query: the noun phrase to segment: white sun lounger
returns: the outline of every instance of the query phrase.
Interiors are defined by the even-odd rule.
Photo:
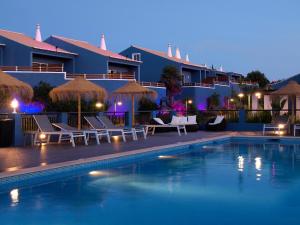
[[[134,132],[131,128],[131,130],[127,130],[122,128],[109,128],[105,127],[103,123],[96,117],[91,116],[89,117],[84,117],[89,124],[92,128],[93,129],[98,130],[96,131],[101,131],[105,130],[110,133],[121,133],[122,137],[124,142],[126,142],[126,138],[125,135],[132,135],[134,141],[135,139],[136,141],[136,137]]]
[[[218,115],[215,119],[214,122],[208,123],[210,126],[218,125],[219,124],[223,122],[221,121],[223,121],[225,117],[223,116]]]
[[[294,136],[296,136],[296,131],[299,130],[300,130],[300,124],[294,124]]]
[[[130,133],[132,131],[135,137],[133,138],[136,140],[138,139],[137,136],[138,133],[141,133],[143,136],[145,140],[146,138],[146,133],[144,127],[135,127],[131,128],[120,128],[122,129],[126,131],[124,132],[128,132]],[[102,122],[105,127],[105,128],[113,130],[116,129],[120,129],[119,127],[115,126],[109,119],[108,117],[104,116],[97,116],[98,119]]]
[[[183,130],[184,134],[187,135],[186,129],[185,125],[187,124],[183,124],[175,123],[175,122],[172,117],[172,122],[168,124],[166,124],[159,118],[152,118],[159,124],[149,125],[145,125],[146,129],[146,135],[148,135],[149,130],[153,136],[155,132],[156,127],[157,128],[177,128],[178,135],[181,136],[181,130]]]
[[[281,118],[281,122],[279,119],[277,122],[273,122],[269,124],[264,124],[263,127],[263,137],[267,131],[272,131],[276,133],[276,131],[279,135],[280,133],[280,132],[288,129],[289,120],[287,117],[287,120],[286,118],[284,122]],[[295,127],[294,129],[294,136],[295,134]]]
[[[84,139],[86,143],[86,145],[89,140],[90,136],[90,135],[94,135],[97,143],[99,146],[100,142],[100,138],[103,136],[107,137],[108,142],[110,143],[110,140],[109,133],[104,131],[100,131],[89,129],[84,129],[78,130],[74,127],[72,127],[64,123],[52,123],[52,125],[62,130],[63,131],[68,131],[73,133],[74,134],[81,135]]]
[[[50,143],[50,140],[51,136],[56,135],[58,135],[59,136],[58,143],[61,143],[61,141],[67,141],[71,142],[72,146],[75,147],[75,143],[74,138],[79,137],[83,137],[79,134],[73,134],[73,132],[67,131],[56,131],[49,120],[48,116],[46,115],[33,115],[33,117],[38,127],[38,131],[35,133],[34,138],[34,145],[36,145],[41,142],[38,139],[40,134],[44,134],[46,136],[47,142],[48,143]]]

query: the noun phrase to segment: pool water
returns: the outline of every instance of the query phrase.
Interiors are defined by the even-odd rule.
[[[227,224],[234,225],[260,224],[269,225],[300,225],[300,145],[262,144],[225,143],[226,144],[211,145],[194,148],[186,153],[175,156],[165,155],[133,164],[107,169],[97,169],[53,182],[15,189],[0,194],[0,224],[6,225],[15,224],[19,225],[36,224],[40,225],[47,224],[67,225],[84,224],[97,224],[110,225],[114,224],[131,225],[152,225],[156,224],[171,225],[198,224],[213,225]]]

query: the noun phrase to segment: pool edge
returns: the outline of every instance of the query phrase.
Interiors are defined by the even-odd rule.
[[[0,173],[0,180],[11,178],[28,174],[38,173],[45,172],[56,169],[69,167],[79,165],[102,161],[109,160],[124,158],[131,156],[139,155],[144,153],[157,152],[170,148],[181,147],[194,144],[199,144],[214,141],[226,140],[232,138],[234,135],[221,135],[223,136],[208,138],[201,138],[190,141],[180,142],[173,144],[164,145],[152,147],[136,149],[136,150],[129,151],[99,156],[91,157],[63,162],[50,164],[45,166],[39,166],[21,169],[17,171],[11,172],[4,172]]]

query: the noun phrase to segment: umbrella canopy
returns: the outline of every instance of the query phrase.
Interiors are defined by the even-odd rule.
[[[81,129],[81,99],[88,100],[96,99],[100,101],[102,101],[107,97],[107,93],[105,89],[87,80],[82,77],[78,77],[73,80],[66,83],[51,90],[49,94],[50,98],[54,101],[64,101],[77,100],[78,102],[78,129]]]
[[[296,96],[300,96],[300,85],[295,81],[289,81],[287,85],[282,87],[279,89],[271,93],[271,95],[286,95],[291,98],[291,102],[292,102],[291,106],[292,116],[292,120],[294,123],[295,113],[295,108],[296,100]]]
[[[30,100],[33,96],[33,91],[32,87],[28,84],[17,79],[5,73],[0,70],[0,92],[2,96],[15,97],[17,96],[25,100]]]
[[[282,95],[297,96],[299,95],[300,97],[300,85],[295,81],[289,81],[287,85],[282,87],[279,89],[271,93],[271,95]]]
[[[132,104],[132,124],[133,126],[135,122],[134,119],[134,103],[135,97],[139,98],[149,96],[147,97],[155,98],[157,97],[157,93],[153,90],[146,88],[142,86],[136,82],[128,82],[127,84],[121,87],[113,92],[112,96],[117,97],[119,97],[118,96],[131,98]]]

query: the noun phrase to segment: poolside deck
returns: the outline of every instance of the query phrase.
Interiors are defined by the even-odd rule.
[[[137,142],[130,139],[125,143],[120,140],[111,140],[114,142],[111,144],[105,142],[100,145],[93,143],[87,146],[80,144],[73,149],[70,144],[62,144],[60,145],[54,144],[42,146],[30,147],[20,147],[0,148],[0,177],[2,176],[11,174],[32,168],[45,167],[60,163],[66,163],[70,161],[85,159],[113,154],[117,155],[121,153],[168,145],[193,141],[209,139],[210,138],[216,138],[225,135],[258,135],[252,132],[248,133],[228,132],[210,132],[200,131],[188,133],[188,135],[178,136],[176,132],[158,133],[153,136],[149,136],[145,141],[141,136]]]

